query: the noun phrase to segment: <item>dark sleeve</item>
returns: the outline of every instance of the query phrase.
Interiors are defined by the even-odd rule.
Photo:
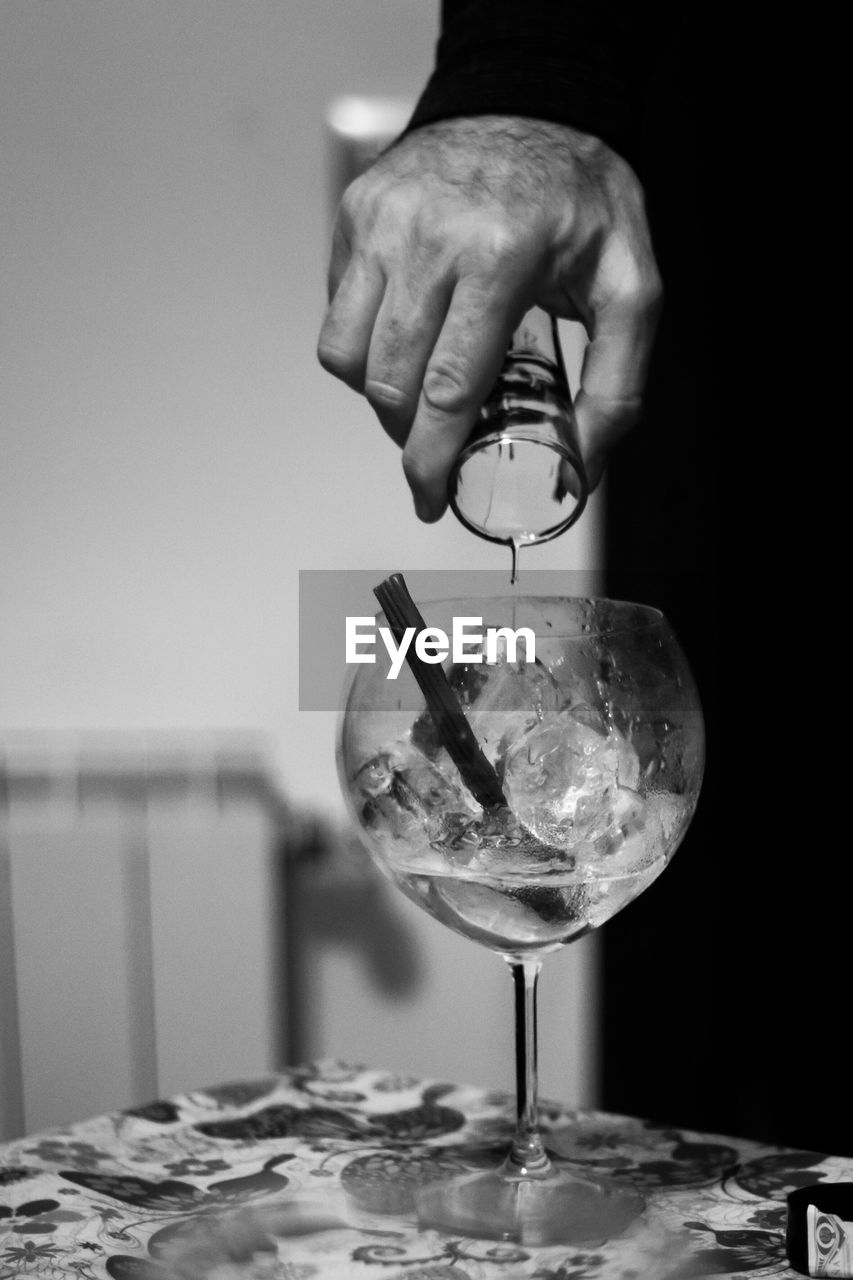
[[[678,6],[639,0],[627,3],[600,0],[443,0],[435,68],[416,106],[409,129],[446,117],[491,114],[521,115],[563,123],[600,137],[631,162],[636,156],[642,124],[643,87],[657,51],[673,25]]]

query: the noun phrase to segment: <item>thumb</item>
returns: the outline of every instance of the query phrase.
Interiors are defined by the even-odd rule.
[[[575,408],[580,446],[591,489],[599,483],[609,452],[635,424],[640,414],[642,399],[657,323],[657,307],[625,305],[614,302],[595,315],[591,340],[585,351]]]
[[[575,399],[574,405],[581,455],[587,475],[590,492],[594,491],[601,479],[610,453],[621,438],[630,431],[638,420],[642,405],[641,398],[620,399],[591,395],[581,387]]]

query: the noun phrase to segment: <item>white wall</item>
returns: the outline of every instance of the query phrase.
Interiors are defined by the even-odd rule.
[[[295,803],[340,813],[332,753],[333,715],[297,711],[297,573],[305,568],[503,567],[505,557],[446,518],[438,527],[421,526],[412,513],[397,454],[362,401],[319,370],[313,351],[322,310],[330,207],[324,112],[339,93],[414,94],[428,69],[437,22],[437,0],[129,0],[107,5],[101,0],[4,0],[0,68],[0,364],[0,729],[261,729],[274,737],[282,786]],[[577,533],[541,549],[535,567],[577,567],[594,558],[595,512]],[[332,1006],[313,1048],[349,1055],[352,1039]],[[446,954],[432,932],[426,950]],[[331,970],[329,1000],[340,985]]]

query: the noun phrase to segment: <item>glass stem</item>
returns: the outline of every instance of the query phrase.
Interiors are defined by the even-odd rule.
[[[515,1003],[515,1033],[517,1124],[507,1165],[508,1172],[521,1176],[540,1177],[548,1173],[551,1164],[544,1147],[538,1127],[538,1106],[537,1095],[538,1083],[536,998],[541,962],[536,959],[510,963],[514,987]]]

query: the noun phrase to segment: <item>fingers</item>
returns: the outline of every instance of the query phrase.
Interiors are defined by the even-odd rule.
[[[609,450],[638,417],[655,327],[659,287],[640,185],[632,170],[598,139],[555,124],[504,116],[436,122],[404,137],[348,188],[341,203],[329,272],[330,303],[319,338],[319,359],[326,369],[366,395],[387,432],[403,449],[403,466],[421,519],[436,520],[445,509],[447,476],[500,369],[513,330],[533,302],[563,316],[582,316],[590,337],[576,409],[582,455],[594,488]]]
[[[456,288],[444,323],[425,368],[418,405],[403,453],[403,468],[411,489],[418,518],[430,522],[439,519],[447,507],[447,482],[450,469],[469,435],[478,412],[497,378],[513,330],[522,312],[513,294],[488,295],[479,280],[461,279]]]
[[[376,318],[366,365],[364,392],[383,427],[400,448],[404,447],[417,410],[422,384],[429,361],[447,314],[452,288],[445,278],[419,280],[417,292],[412,292],[410,276],[396,276],[389,282]]]
[[[404,449],[403,465],[419,519],[436,521],[447,507],[447,476],[501,367],[510,337],[522,311],[504,278],[497,295],[494,286],[472,276],[457,281],[452,271],[397,273],[387,281],[378,268],[353,258],[343,271],[323,323],[318,344],[320,364],[367,397],[387,433]]]
[[[385,288],[384,276],[376,263],[354,256],[340,276],[330,270],[330,291],[332,295],[319,335],[317,352],[320,365],[356,391],[364,391],[368,352],[377,314],[380,308]]]
[[[403,449],[416,413],[424,374],[447,312],[453,285],[443,276],[433,280],[417,277],[415,292],[411,276],[396,274],[387,283],[380,270],[352,263],[344,273],[324,319],[318,343],[318,358],[324,367],[367,398],[388,435]]]

